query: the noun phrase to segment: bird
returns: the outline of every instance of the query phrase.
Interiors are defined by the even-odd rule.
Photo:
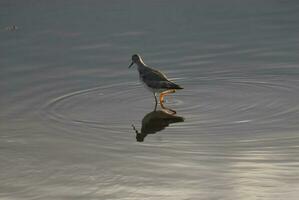
[[[130,68],[135,64],[137,65],[137,69],[139,73],[139,76],[140,80],[149,91],[152,92],[155,99],[155,111],[158,103],[156,95],[159,94],[159,101],[162,108],[166,108],[163,104],[164,100],[164,96],[175,92],[179,89],[183,89],[183,87],[182,87],[168,79],[165,74],[164,74],[160,71],[152,68],[146,65],[139,54],[136,54],[132,55],[132,61],[128,68]]]

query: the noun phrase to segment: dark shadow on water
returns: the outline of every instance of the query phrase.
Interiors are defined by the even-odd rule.
[[[148,134],[154,134],[166,128],[170,124],[174,123],[183,122],[185,118],[172,114],[174,113],[170,114],[169,113],[161,110],[156,111],[156,110],[153,111],[145,115],[142,120],[142,126],[140,131],[137,130],[133,124],[132,126],[136,134],[136,140],[139,142],[143,142],[145,138]]]

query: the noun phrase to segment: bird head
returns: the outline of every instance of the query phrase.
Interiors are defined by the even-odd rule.
[[[129,64],[129,68],[134,64],[140,62],[141,61],[141,57],[137,54],[134,54],[132,57],[132,61],[130,65]]]

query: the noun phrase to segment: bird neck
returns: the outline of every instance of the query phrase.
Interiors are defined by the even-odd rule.
[[[146,65],[141,58],[136,62],[136,63],[139,69],[140,68],[146,67]]]

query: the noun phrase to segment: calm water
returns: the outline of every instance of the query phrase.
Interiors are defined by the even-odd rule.
[[[241,199],[298,199],[299,193],[299,11],[299,2],[295,0],[251,1],[115,1],[27,1],[1,0],[0,6],[0,199],[10,200],[37,199],[83,199],[135,200],[146,199],[154,200]],[[178,112],[172,116],[160,110],[153,112],[154,102],[152,95],[139,83],[136,68],[128,69],[130,58],[133,53],[140,53],[148,65],[163,70],[171,79],[186,88],[166,98],[166,105]]]

